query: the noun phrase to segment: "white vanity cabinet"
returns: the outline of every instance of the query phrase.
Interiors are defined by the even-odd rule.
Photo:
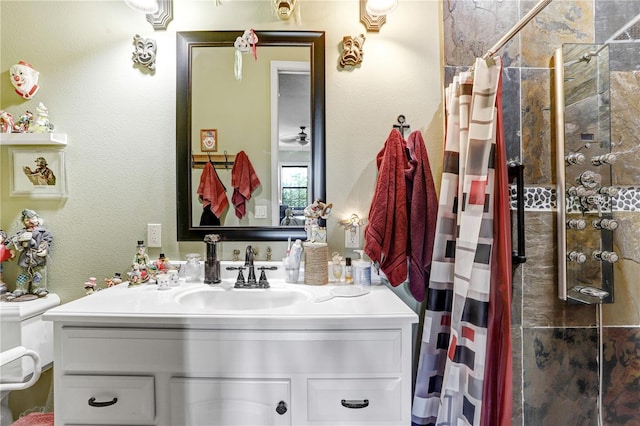
[[[164,425],[410,425],[412,352],[411,329],[418,317],[389,290],[381,286],[364,297],[309,304],[305,313],[295,314],[291,311],[213,315],[178,314],[160,303],[156,314],[125,313],[121,306],[109,315],[98,299],[105,290],[50,311],[46,318],[55,322],[54,392],[56,425],[93,424]],[[390,303],[389,312],[361,313]]]

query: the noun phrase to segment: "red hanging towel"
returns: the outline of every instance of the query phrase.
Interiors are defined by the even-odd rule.
[[[226,190],[215,170],[211,162],[207,162],[204,167],[199,186],[197,192],[203,203],[203,208],[210,206],[211,211],[219,218],[220,218],[229,204],[226,194]]]
[[[434,182],[424,141],[420,131],[415,131],[410,134],[407,143],[412,158],[416,164],[413,172],[410,199],[410,228],[409,232],[410,250],[409,288],[411,293],[416,300],[420,302],[424,300],[425,292],[429,282],[437,218],[438,204]]]
[[[251,199],[251,195],[260,184],[260,182],[250,161],[244,151],[240,151],[236,156],[233,168],[231,174],[231,181],[234,191],[232,198],[232,202],[235,207],[235,215],[241,220],[246,214],[246,201]]]
[[[406,145],[399,131],[394,128],[389,135],[382,150],[377,154],[378,177],[368,217],[370,221],[365,229],[365,239],[364,250],[374,263],[377,262],[391,284],[397,286],[406,280],[408,271],[407,260],[408,227],[407,196],[405,172],[410,168],[406,155]]]

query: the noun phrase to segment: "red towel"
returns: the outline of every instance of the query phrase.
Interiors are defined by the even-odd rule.
[[[410,194],[410,207],[409,230],[410,252],[409,284],[410,292],[417,301],[422,302],[429,283],[438,208],[438,202],[434,182],[424,141],[420,131],[414,131],[408,138],[407,145],[415,166],[411,177]]]
[[[386,141],[384,148],[377,154],[378,176],[369,214],[369,222],[365,230],[365,241],[364,250],[373,262],[377,262],[391,284],[397,286],[406,280],[408,268],[407,262],[408,221],[405,173],[410,169],[406,154],[406,145],[399,131],[393,128]]]
[[[226,194],[226,190],[215,170],[211,162],[207,162],[204,167],[197,192],[203,203],[203,209],[210,205],[211,211],[220,219],[229,203]]]
[[[246,201],[251,199],[251,195],[260,184],[260,182],[250,161],[244,151],[240,151],[236,156],[231,176],[231,181],[234,191],[232,198],[232,202],[235,207],[235,215],[241,220],[246,214]]]
[[[46,413],[31,413],[21,417],[12,424],[12,426],[54,426],[54,412],[48,412]]]

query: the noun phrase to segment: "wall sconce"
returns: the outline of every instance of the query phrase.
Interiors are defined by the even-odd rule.
[[[360,238],[359,227],[365,224],[364,220],[360,218],[357,214],[353,213],[350,218],[345,219],[340,221],[340,225],[345,227],[345,248],[360,248]]]
[[[124,0],[128,6],[137,11],[145,13],[148,22],[153,26],[154,30],[166,30],[170,21],[173,19],[173,0]]]
[[[378,32],[383,24],[386,23],[386,15],[394,10],[398,4],[398,0],[360,0],[360,20],[366,27],[367,31]]]
[[[296,6],[297,0],[273,0],[273,6],[275,10],[276,14],[280,20],[288,20],[293,13]]]

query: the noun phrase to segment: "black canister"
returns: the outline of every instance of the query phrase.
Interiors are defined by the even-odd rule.
[[[217,242],[221,240],[219,234],[209,234],[205,236],[204,241],[206,244],[206,257],[204,267],[204,284],[216,284],[221,282],[220,273],[220,262],[217,257]]]

